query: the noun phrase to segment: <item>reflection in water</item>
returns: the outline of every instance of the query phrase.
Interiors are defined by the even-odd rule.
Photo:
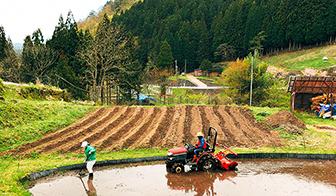
[[[195,192],[197,196],[207,195],[208,196],[212,196],[217,194],[214,189],[214,183],[217,179],[221,181],[227,180],[233,182],[231,183],[236,183],[231,179],[238,175],[236,172],[232,171],[226,172],[221,171],[217,171],[215,172],[192,172],[179,174],[175,174],[167,173],[166,175],[167,181],[167,185],[173,190],[181,190],[185,192],[185,193],[190,192]]]
[[[208,196],[219,195],[241,195],[258,196],[262,195],[283,196],[315,196],[319,195],[328,196],[336,196],[336,161],[305,160],[271,159],[265,159],[263,160],[239,160],[238,171],[189,172],[178,174],[167,173],[165,164],[118,168],[111,168],[102,170],[96,169],[94,179],[86,177],[80,179],[70,172],[60,176],[51,177],[37,182],[35,186],[29,190],[35,196],[81,196],[85,195],[114,196],[178,196],[200,196],[204,195]]]
[[[81,181],[83,185],[84,189],[88,196],[97,196],[97,192],[96,189],[93,184],[93,176],[90,176],[88,179],[87,183],[88,189],[86,187],[82,178],[80,176],[79,178]]]

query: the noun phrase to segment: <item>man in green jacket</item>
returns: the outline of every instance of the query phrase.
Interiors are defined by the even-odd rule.
[[[93,169],[92,169],[96,161],[96,149],[93,148],[87,141],[83,141],[81,147],[83,147],[85,150],[86,157],[84,163],[87,162],[87,164],[86,166],[89,173],[89,177],[93,177]]]

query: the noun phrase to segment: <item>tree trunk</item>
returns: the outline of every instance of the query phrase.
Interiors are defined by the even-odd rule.
[[[291,50],[291,44],[292,46],[291,40],[289,40],[289,50]]]
[[[101,86],[101,102],[103,106],[104,104],[104,81]]]

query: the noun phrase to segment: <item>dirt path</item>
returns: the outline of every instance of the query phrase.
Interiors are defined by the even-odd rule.
[[[207,85],[196,78],[190,74],[185,75],[187,76],[189,80],[197,86],[200,87],[207,87]]]
[[[246,108],[234,106],[203,106],[178,105],[170,107],[153,107],[149,108],[141,107],[126,107],[122,106],[105,108],[100,108],[85,117],[74,124],[66,128],[45,136],[40,139],[17,148],[0,154],[28,154],[34,152],[42,153],[61,152],[81,152],[80,143],[85,140],[87,141],[100,151],[143,148],[183,146],[186,142],[193,144],[197,143],[196,133],[200,131],[206,134],[210,126],[215,127],[218,131],[218,143],[226,145],[230,147],[234,146],[239,147],[248,147],[252,148],[264,146],[280,145],[281,142],[277,132],[267,129],[264,125],[257,122],[250,111]]]

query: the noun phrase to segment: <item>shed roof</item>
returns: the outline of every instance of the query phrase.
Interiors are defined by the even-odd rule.
[[[336,77],[323,77],[303,76],[291,76],[289,80],[287,92],[306,93],[336,93]]]

